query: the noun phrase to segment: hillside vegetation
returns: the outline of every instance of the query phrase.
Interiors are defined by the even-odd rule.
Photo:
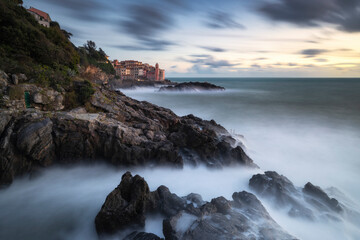
[[[67,107],[74,107],[85,104],[87,100],[93,94],[92,85],[81,73],[81,70],[89,66],[94,66],[99,68],[104,72],[108,74],[115,74],[115,70],[107,58],[106,54],[101,48],[97,50],[96,44],[90,41],[78,48],[74,46],[70,40],[72,34],[62,29],[59,23],[51,21],[50,28],[42,27],[35,19],[25,8],[21,6],[22,0],[0,0],[0,69],[9,74],[23,73],[26,74],[28,83],[32,83],[42,87],[49,87],[59,91],[65,91],[70,98],[65,101],[69,103]],[[86,94],[82,94],[85,90]],[[78,84],[82,82],[85,84]]]

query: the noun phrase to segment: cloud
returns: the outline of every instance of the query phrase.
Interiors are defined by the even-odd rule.
[[[62,1],[54,0],[40,0],[40,1],[60,7],[66,9],[69,16],[73,17],[73,18],[85,21],[89,21],[94,22],[105,21],[104,15],[105,17],[104,11],[112,10],[103,4],[94,0],[89,0],[85,1],[81,0],[60,0]]]
[[[210,47],[204,46],[200,46],[200,48],[210,51],[215,52],[226,52],[227,50],[222,48],[216,47]]]
[[[328,50],[322,49],[305,49],[300,52],[300,54],[304,55],[307,58],[311,58],[321,54],[324,53],[328,52]]]
[[[180,12],[186,9],[185,1],[175,0],[160,0],[149,3],[124,5],[124,11],[125,17],[120,20],[120,27],[119,31],[122,33],[124,32],[134,38],[141,45],[133,47],[133,49],[158,50],[166,50],[168,46],[178,45],[172,42],[163,39],[162,35],[165,32],[172,29],[175,25],[175,15]]]
[[[260,68],[262,67],[258,64],[252,64],[251,67],[254,68]]]
[[[206,26],[210,28],[217,29],[229,28],[234,29],[245,29],[245,26],[235,21],[229,13],[227,13],[220,11],[212,11],[208,13],[208,17],[205,23]]]
[[[323,58],[318,58],[313,60],[316,60],[314,61],[321,62],[328,62],[328,60]]]
[[[355,32],[360,31],[360,0],[280,0],[278,1],[268,1],[262,4],[259,10],[268,17],[276,21],[283,21],[304,26],[319,26],[319,22],[331,23],[336,25],[341,30],[349,32]]]
[[[199,54],[201,55],[190,55],[191,59],[180,58],[179,60],[180,60],[192,63],[194,64],[193,67],[195,67],[197,69],[203,69],[204,67],[207,69],[209,68],[214,69],[218,68],[231,67],[236,66],[241,64],[233,64],[226,60],[218,60],[213,57],[214,56],[203,54],[204,55]]]

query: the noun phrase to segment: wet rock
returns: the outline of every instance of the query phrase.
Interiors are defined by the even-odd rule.
[[[160,92],[167,91],[223,91],[226,89],[225,88],[206,82],[184,82],[186,83],[181,83],[171,86],[165,86],[160,88],[159,90]]]
[[[303,192],[313,197],[313,199],[309,200],[312,203],[317,207],[321,209],[323,209],[324,205],[334,211],[339,213],[343,211],[343,210],[338,201],[334,198],[330,198],[320,187],[316,186],[315,187],[312,183],[308,182],[303,188]]]
[[[145,214],[150,191],[148,186],[144,179],[137,175],[133,177],[129,171],[122,176],[122,180],[118,187],[108,195],[100,211],[95,218],[96,231],[100,234],[105,234],[103,233],[111,234],[130,226],[135,225],[144,226],[145,222]]]
[[[174,240],[187,239],[185,240],[205,239],[209,240],[222,239],[296,239],[281,229],[281,228],[270,216],[257,198],[250,193],[245,192],[233,193],[233,201],[229,201],[222,197],[216,198],[201,207],[201,215],[197,216],[186,211],[181,211],[176,215],[163,221],[163,232],[166,239]]]
[[[330,198],[320,187],[315,186],[311,183],[306,184],[303,189],[294,186],[292,182],[284,176],[280,175],[275,172],[266,172],[263,174],[259,174],[255,175],[250,179],[249,184],[250,188],[254,190],[258,194],[271,200],[276,207],[280,208],[289,209],[288,214],[293,217],[300,217],[315,221],[320,219],[334,221],[340,221],[340,219],[344,210],[344,205],[334,198]]]
[[[194,240],[243,239],[295,239],[281,228],[271,217],[258,199],[252,194],[244,191],[233,194],[233,200],[229,201],[223,197],[213,198],[211,202],[204,202],[199,194],[191,194],[185,197],[181,198],[170,192],[166,186],[160,186],[155,192],[149,192],[146,182],[139,176],[132,177],[130,173],[128,172],[123,175],[121,183],[114,191],[110,193],[95,220],[96,228],[99,234],[108,233],[114,233],[123,229],[127,226],[137,225],[140,230],[144,225],[146,213],[162,214],[166,218],[163,222],[163,231],[165,239],[174,240]],[[148,237],[158,239],[156,236],[136,232],[131,234],[130,237]]]
[[[159,240],[163,239],[154,234],[150,233],[141,232],[137,232],[135,231],[124,238],[124,240]]]

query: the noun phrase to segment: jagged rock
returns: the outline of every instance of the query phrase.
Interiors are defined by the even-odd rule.
[[[340,221],[340,217],[342,217],[342,212],[351,212],[344,207],[337,199],[329,197],[321,188],[309,183],[306,184],[303,189],[294,186],[293,183],[284,176],[280,175],[275,172],[265,172],[265,174],[257,174],[252,177],[249,182],[249,186],[258,194],[263,197],[270,198],[276,207],[288,209],[290,206],[289,215],[295,217],[301,217],[315,221],[319,219]]]
[[[270,216],[257,198],[253,194],[246,192],[233,193],[233,201],[229,201],[222,197],[216,198],[201,207],[201,214],[197,216],[186,211],[181,211],[176,215],[163,221],[163,232],[166,239],[173,240],[198,240],[237,239],[296,239],[281,229],[281,228]]]
[[[156,235],[151,233],[139,232],[135,231],[124,238],[124,240],[162,240],[162,238],[161,238]]]
[[[13,166],[11,176],[16,176],[33,170],[39,164],[36,159],[40,157],[32,155],[35,150],[31,148],[30,153],[26,153],[19,149],[16,143],[18,129],[24,128],[26,124],[40,122],[48,117],[52,123],[50,133],[52,140],[48,149],[54,149],[53,154],[46,158],[46,163],[72,163],[85,160],[92,161],[99,159],[117,166],[121,165],[132,166],[151,164],[182,167],[185,161],[195,165],[202,164],[212,167],[221,167],[231,165],[243,165],[257,167],[240,146],[232,146],[229,142],[230,134],[221,126],[214,121],[206,121],[191,115],[179,117],[169,110],[146,102],[140,102],[127,97],[123,93],[111,91],[105,87],[97,87],[96,91],[91,100],[91,104],[101,111],[96,114],[69,112],[49,112],[37,111],[33,114],[28,111],[18,111],[11,109],[14,122],[14,133],[8,142],[14,150],[9,157],[27,162],[26,167],[22,168],[25,164],[17,163],[17,167]],[[18,86],[32,95],[41,94],[41,99],[34,100],[34,106],[43,110],[59,110],[63,107],[61,94],[53,90],[43,89],[31,84],[19,84]],[[13,160],[7,164],[16,164]],[[24,105],[24,101],[20,102]]]
[[[38,122],[33,122],[23,125],[18,132],[17,135],[16,147],[25,155],[30,157],[33,161],[38,162],[43,166],[47,166],[52,162],[54,155],[54,150],[52,134],[52,125],[51,119],[47,118],[43,120]]]
[[[160,88],[159,90],[160,92],[167,91],[223,91],[226,89],[225,88],[206,82],[183,82],[185,83],[181,83],[171,86],[165,86]]]
[[[166,218],[163,222],[163,231],[165,239],[174,240],[194,240],[243,239],[295,239],[283,230],[271,217],[258,199],[253,194],[246,192],[233,193],[233,201],[229,201],[222,197],[215,198],[210,202],[204,202],[199,194],[191,194],[183,198],[171,193],[167,187],[161,185],[155,192],[149,192],[147,185],[144,179],[138,176],[132,177],[129,171],[123,175],[122,180],[119,186],[107,196],[106,200],[95,220],[96,228],[100,235],[105,233],[110,234],[123,229],[127,226],[137,225],[141,227],[144,225],[146,213],[157,213],[163,214]],[[159,239],[158,237],[150,234],[134,232],[125,239]],[[194,202],[197,202],[194,207]]]
[[[145,222],[145,214],[147,207],[150,192],[147,184],[144,179],[137,175],[133,177],[129,171],[122,176],[122,180],[118,187],[108,195],[100,211],[97,215],[95,219],[96,230],[100,234],[106,233],[111,234],[123,229],[132,225],[137,225],[144,226]]]
[[[343,210],[338,201],[334,198],[330,198],[320,187],[316,186],[315,187],[312,183],[308,182],[303,188],[303,192],[313,197],[314,198],[310,200],[315,206],[321,208],[319,209],[323,209],[326,206],[332,210],[339,213],[343,211]]]

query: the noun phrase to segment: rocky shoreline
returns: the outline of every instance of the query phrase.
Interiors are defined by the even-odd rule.
[[[64,98],[61,92],[29,84],[19,83],[2,74],[1,82],[6,106],[0,112],[0,187],[10,186],[16,177],[35,173],[39,170],[58,164],[72,164],[82,162],[92,163],[101,161],[116,166],[170,166],[181,169],[184,165],[205,165],[211,168],[238,166],[257,168],[257,166],[245,152],[241,145],[228,131],[213,120],[207,121],[191,115],[179,117],[170,110],[147,102],[134,100],[113,89],[113,85],[93,83],[95,91],[90,100],[91,106],[64,111]],[[163,233],[166,239],[194,240],[199,239],[231,239],[235,236],[239,239],[296,239],[279,226],[270,215],[257,197],[270,200],[275,207],[287,212],[291,217],[315,221],[322,220],[340,222],[344,219],[360,223],[360,214],[336,199],[330,197],[325,191],[311,183],[307,183],[303,188],[297,187],[287,178],[275,172],[254,175],[249,181],[249,188],[253,193],[241,190],[233,194],[231,201],[221,196],[206,202],[198,194],[192,193],[184,197],[180,197],[174,194],[165,186],[161,186],[151,193],[145,180],[139,176],[132,176],[129,171],[123,175],[119,185],[107,197],[95,220],[95,227],[100,238],[119,233],[131,229],[135,230],[126,236],[126,240],[156,240],[161,238],[151,233],[143,232],[146,216],[150,214],[160,214],[163,218]],[[29,92],[33,108],[26,109],[23,100],[14,101],[7,97],[8,89],[16,88]]]
[[[81,161],[93,161],[100,159],[116,166],[134,166],[151,164],[160,165],[168,165],[181,168],[185,163],[193,165],[204,164],[209,167],[220,167],[240,164],[245,166],[256,167],[252,160],[247,156],[239,143],[221,126],[214,121],[206,121],[192,115],[181,117],[174,114],[171,110],[157,106],[147,102],[139,102],[111,89],[104,85],[95,85],[95,91],[90,102],[96,113],[88,113],[84,108],[71,111],[46,111],[48,107],[55,105],[50,101],[35,105],[38,109],[27,109],[19,110],[11,107],[6,110],[2,109],[0,113],[0,185],[9,185],[15,177],[35,171],[39,168],[47,167],[57,163],[75,163]],[[40,92],[46,95],[41,98],[48,98],[47,91],[42,91],[37,87],[28,87],[32,84],[19,84],[17,88],[25,88],[29,90],[35,104]]]

